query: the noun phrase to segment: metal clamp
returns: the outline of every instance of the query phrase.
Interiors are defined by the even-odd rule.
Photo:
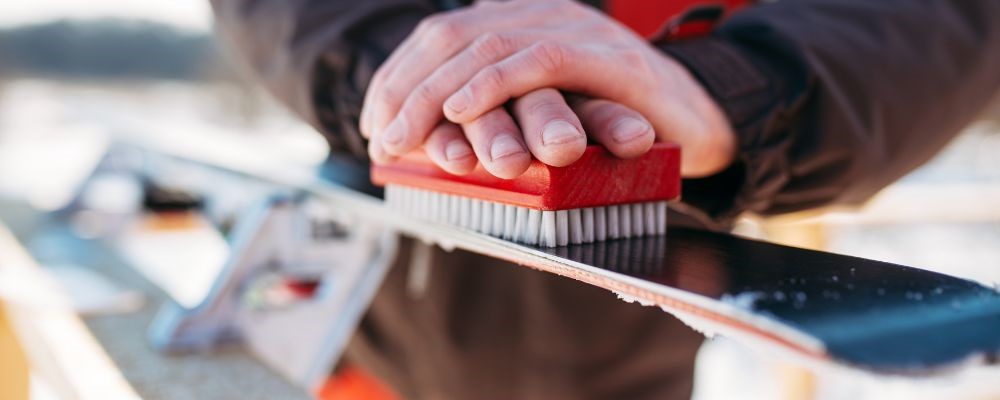
[[[398,236],[391,230],[354,218],[349,211],[333,209],[316,201],[284,196],[269,199],[239,218],[230,235],[231,250],[229,259],[203,301],[194,308],[186,308],[174,302],[164,305],[151,327],[150,340],[156,348],[170,352],[182,352],[203,350],[227,342],[240,341],[264,362],[294,382],[308,388],[315,388],[322,383],[341,354],[394,259],[398,243]]]

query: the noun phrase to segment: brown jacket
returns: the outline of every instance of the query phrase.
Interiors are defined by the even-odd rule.
[[[928,159],[984,108],[1000,86],[1000,0],[787,0],[750,8],[725,21],[711,37],[659,46],[690,68],[727,113],[740,138],[739,161],[714,177],[685,181],[684,200],[724,227],[741,212],[779,213],[837,203],[859,202]],[[423,295],[409,295],[405,288],[412,246],[406,246],[352,345],[350,355],[383,377],[407,398],[576,398],[681,398],[689,396],[692,361],[699,337],[660,311],[623,303],[605,291],[468,253],[433,250],[431,283]],[[269,90],[326,135],[334,151],[364,156],[366,148],[356,128],[362,96],[373,71],[422,18],[442,8],[431,0],[213,0],[221,31]]]

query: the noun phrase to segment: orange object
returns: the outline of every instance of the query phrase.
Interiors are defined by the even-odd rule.
[[[316,394],[317,398],[324,400],[400,400],[399,396],[381,382],[364,371],[356,367],[348,365],[339,369],[337,373],[326,381]]]
[[[526,172],[520,176],[509,180],[498,178],[490,174],[479,164],[473,172],[463,176],[452,175],[434,165],[423,152],[413,152],[393,163],[372,166],[372,180],[376,185],[397,184],[443,193],[469,197],[540,210],[561,210],[676,199],[680,194],[680,147],[670,143],[656,143],[646,155],[627,160],[617,158],[601,146],[590,145],[578,161],[566,167],[553,167],[534,160]]]
[[[650,39],[659,39],[666,35],[672,38],[681,38],[704,35],[710,31],[716,21],[750,4],[752,0],[717,0],[713,1],[701,0],[605,0],[605,11],[611,16],[629,27],[641,36]]]
[[[0,301],[0,399],[20,400],[29,398],[29,369],[28,362],[10,323],[5,314],[5,305]]]
[[[192,229],[200,227],[203,221],[200,217],[198,213],[191,211],[165,211],[147,214],[142,220],[145,228],[156,231],[171,231]]]

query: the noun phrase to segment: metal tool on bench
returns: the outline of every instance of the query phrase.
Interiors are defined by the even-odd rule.
[[[201,350],[237,339],[250,348],[257,356],[291,380],[308,388],[317,388],[327,377],[376,291],[395,254],[397,239],[392,231],[374,224],[365,224],[343,210],[317,210],[322,205],[300,198],[277,198],[267,199],[238,220],[230,236],[231,255],[204,300],[192,309],[175,303],[165,304],[150,330],[151,342],[158,348],[171,352]]]
[[[385,225],[358,217],[352,210],[325,203],[295,188],[257,181],[131,145],[120,143],[113,145],[80,190],[80,195],[58,212],[68,217],[81,212],[94,214],[85,198],[94,184],[105,190],[108,177],[130,177],[144,191],[142,210],[136,214],[107,216],[115,229],[102,233],[128,264],[167,293],[171,301],[163,304],[148,333],[153,347],[169,353],[197,352],[239,342],[266,364],[297,385],[310,390],[319,387],[329,375],[375,293],[396,253],[397,234]],[[172,188],[163,184],[183,175],[184,186]]]

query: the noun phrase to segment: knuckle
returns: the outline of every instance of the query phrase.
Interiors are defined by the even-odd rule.
[[[559,97],[552,97],[546,96],[535,101],[527,106],[528,115],[543,115],[547,117],[562,115],[568,111],[568,107],[560,94]]]
[[[510,36],[493,32],[489,32],[478,37],[473,45],[472,50],[477,58],[485,60],[493,60],[509,52],[513,46],[513,40]]]
[[[647,63],[645,52],[635,48],[631,47],[627,47],[620,50],[620,54],[619,55],[622,60],[630,65],[643,65]]]
[[[429,84],[423,83],[418,85],[416,89],[413,89],[413,94],[410,95],[413,99],[419,105],[430,105],[435,103],[439,101],[437,92]]]
[[[384,64],[382,67],[378,68],[374,74],[373,74],[371,79],[369,83],[369,88],[375,88],[379,87],[384,83],[388,76],[387,67],[386,69]]]
[[[640,121],[644,121],[644,119],[641,115],[618,103],[611,102],[607,102],[603,104],[599,104],[595,109],[594,112],[609,121],[616,121],[631,117]]]
[[[622,35],[622,29],[617,25],[602,20],[593,23],[587,24],[587,29],[598,34],[602,36],[607,37],[614,39],[619,39]]]
[[[423,34],[431,30],[431,27],[438,23],[438,21],[442,18],[442,14],[436,14],[425,17],[421,20],[414,31],[414,33],[419,34]]]
[[[480,81],[483,86],[489,88],[497,88],[505,86],[507,80],[506,73],[502,67],[495,65],[491,65],[484,68],[481,73],[481,77]]]
[[[397,92],[391,89],[381,89],[376,97],[372,99],[370,106],[371,107],[370,116],[370,124],[369,128],[373,134],[385,128],[391,118],[398,110],[402,103],[403,98],[398,95]]]
[[[622,64],[627,65],[643,77],[647,77],[653,75],[653,68],[645,51],[634,47],[627,47],[620,50],[617,55]]]
[[[474,3],[474,7],[480,9],[495,9],[505,5],[512,2],[502,2],[494,0],[478,0]]]
[[[590,16],[590,7],[584,6],[576,1],[568,0],[556,0],[555,3],[565,17],[576,18]]]
[[[388,86],[383,86],[378,89],[373,100],[373,105],[377,107],[386,108],[392,108],[400,102],[400,96],[396,90]]]
[[[529,53],[536,65],[545,73],[549,75],[559,74],[566,64],[569,53],[567,48],[561,44],[553,42],[541,42],[532,46]]]
[[[446,15],[438,15],[425,20],[427,24],[423,31],[424,44],[433,47],[437,47],[445,45],[452,42],[457,38],[463,37],[466,29],[463,23],[459,20]]]
[[[413,91],[410,96],[415,105],[421,107],[432,107],[437,103],[441,103],[440,97],[437,92],[429,85],[424,83],[417,86]]]

